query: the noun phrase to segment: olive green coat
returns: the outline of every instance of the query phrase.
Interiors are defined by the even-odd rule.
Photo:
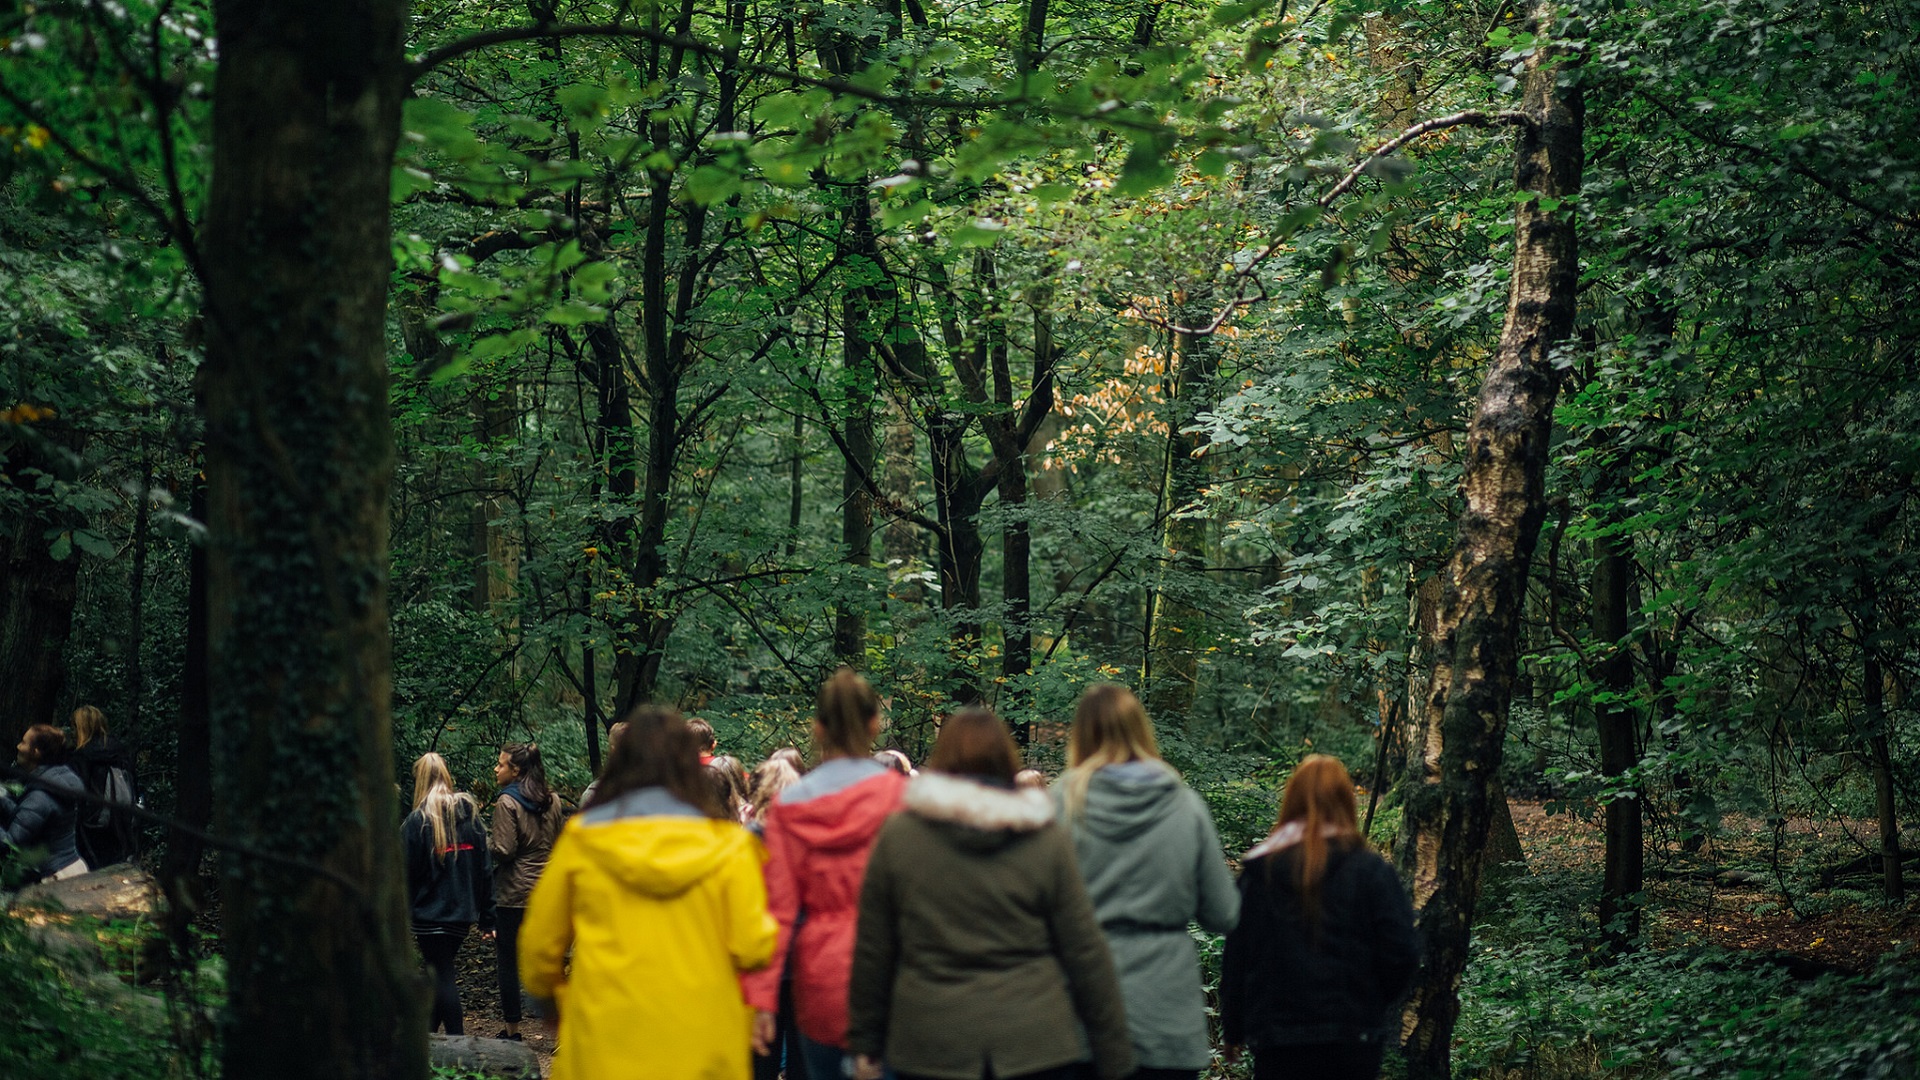
[[[1101,1077],[1114,1080],[1132,1073],[1134,1062],[1120,990],[1106,942],[1078,872],[1069,835],[1053,821],[1051,800],[1041,791],[1012,791],[929,771],[909,783],[901,812],[883,827],[873,849],[863,884],[850,990],[848,1043],[850,1051],[883,1059],[898,1073],[951,1080],[1017,1076],[1092,1059]]]

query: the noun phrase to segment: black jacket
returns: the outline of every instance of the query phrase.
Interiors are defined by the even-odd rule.
[[[1292,881],[1297,847],[1247,861],[1239,881],[1242,902],[1240,921],[1226,939],[1220,991],[1224,1041],[1257,1049],[1294,1045],[1376,1041],[1392,1037],[1398,1026],[1394,1008],[1409,988],[1418,966],[1419,952],[1410,902],[1393,868],[1369,850],[1331,851],[1321,889],[1321,920],[1317,928],[1309,924]]]
[[[138,826],[131,814],[123,810],[108,810],[93,803],[79,808],[78,845],[90,867],[95,869],[130,860],[136,853]],[[138,783],[134,755],[127,746],[109,734],[78,748],[70,755],[68,763],[91,794],[109,797],[109,780],[112,769],[123,769],[133,797],[138,799]]]
[[[402,826],[403,851],[407,877],[411,918],[414,923],[464,927],[477,924],[483,932],[494,928],[494,909],[487,838],[476,813],[462,812],[456,822],[450,848],[443,859],[434,851],[432,827],[425,814],[417,810],[409,814]]]

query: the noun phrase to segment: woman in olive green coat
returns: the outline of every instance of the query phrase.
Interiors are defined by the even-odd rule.
[[[1014,788],[1019,755],[1002,721],[985,709],[966,709],[945,721],[926,769],[909,783],[901,812],[882,827],[863,882],[849,1000],[848,1048],[858,1057],[859,1077],[878,1078],[883,1064],[904,1080],[1039,1080],[1076,1075],[1090,1056],[1102,1080],[1125,1078],[1135,1067],[1121,996],[1108,949],[1074,860],[1071,838],[1053,820],[1051,801],[1044,791]]]

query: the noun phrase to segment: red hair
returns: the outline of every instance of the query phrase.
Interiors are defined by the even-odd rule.
[[[927,768],[944,773],[985,777],[1011,785],[1022,764],[1018,749],[1005,723],[989,709],[978,707],[965,707],[951,714],[940,727],[931,755],[926,763]]]
[[[1330,847],[1337,844],[1343,851],[1361,846],[1355,789],[1347,768],[1335,757],[1314,753],[1303,760],[1289,778],[1283,793],[1278,826],[1299,822],[1302,832],[1294,868],[1295,883],[1305,911],[1316,922],[1319,916],[1321,887],[1326,870]]]

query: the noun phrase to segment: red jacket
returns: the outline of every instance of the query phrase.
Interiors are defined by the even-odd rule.
[[[756,1010],[776,1010],[782,971],[790,962],[794,1016],[801,1032],[817,1043],[844,1048],[848,1018],[848,992],[861,888],[871,847],[885,819],[900,806],[907,778],[890,770],[862,779],[842,789],[794,803],[775,802],[766,817],[764,838],[769,856],[765,868],[769,909],[780,927],[775,951],[768,967],[742,977],[747,1000]],[[805,916],[796,936],[794,925],[803,911]]]

